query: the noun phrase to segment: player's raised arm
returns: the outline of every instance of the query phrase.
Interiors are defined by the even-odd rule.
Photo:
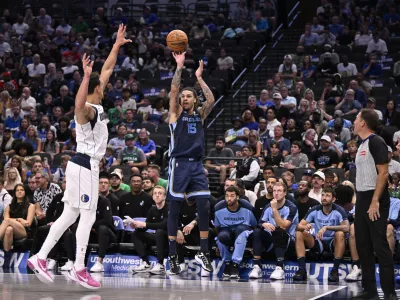
[[[113,72],[116,62],[119,49],[121,46],[129,42],[133,42],[129,39],[125,39],[126,26],[122,24],[120,24],[118,31],[116,40],[110,53],[102,68],[100,76],[101,86],[102,89],[104,89],[108,82]]]
[[[82,118],[89,115],[89,110],[87,106],[86,107],[86,103],[88,92],[88,88],[91,74],[94,61],[90,62],[90,57],[85,54],[84,55],[82,59],[82,65],[84,73],[84,77],[83,78],[80,86],[77,93],[75,101],[75,113],[78,119],[78,122],[81,123],[80,121],[86,122]]]
[[[179,96],[181,80],[182,71],[183,69],[185,57],[185,52],[178,54],[174,52],[172,54],[176,61],[177,65],[177,67],[171,83],[170,99],[169,103],[170,115],[170,124],[175,122],[178,118],[181,112],[182,112],[182,108],[180,104],[179,103]]]
[[[215,99],[213,93],[202,78],[203,68],[203,64],[204,66],[203,60],[199,60],[199,67],[196,71],[196,76],[199,83],[202,89],[204,95],[206,99],[206,101],[202,106],[200,111],[203,121],[205,120],[212,110],[215,102]]]

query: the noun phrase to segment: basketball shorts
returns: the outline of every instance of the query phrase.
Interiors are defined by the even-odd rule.
[[[167,193],[167,200],[184,201],[184,193],[186,193],[188,200],[194,200],[194,197],[199,198],[209,198],[210,194],[208,180],[201,161],[188,158],[170,158]]]
[[[99,164],[97,160],[92,159],[87,155],[78,153],[73,157],[71,158],[67,165],[65,174],[66,178],[66,188],[62,202],[68,203],[72,207],[82,209],[97,209],[97,206],[99,194]]]

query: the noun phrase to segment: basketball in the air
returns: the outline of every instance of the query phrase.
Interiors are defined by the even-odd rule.
[[[182,52],[185,50],[188,43],[188,38],[185,32],[184,32],[180,30],[172,30],[168,35],[166,39],[167,45],[172,51],[177,52]]]

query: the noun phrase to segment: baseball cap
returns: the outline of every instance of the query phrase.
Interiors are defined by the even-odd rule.
[[[320,139],[321,141],[324,140],[330,143],[331,143],[331,138],[329,136],[325,135],[323,135]]]
[[[327,134],[330,133],[335,133],[336,134],[335,130],[333,129],[335,128],[330,127],[332,128],[328,128],[325,133]]]
[[[325,49],[325,47],[327,48],[331,48],[333,47],[329,44],[325,44],[324,47]]]
[[[122,100],[122,97],[120,96],[116,96],[114,100],[114,102],[118,100]]]
[[[292,56],[290,55],[286,55],[285,54],[284,59],[288,59],[292,60]]]
[[[242,124],[243,122],[242,118],[238,117],[234,117],[232,120],[232,124],[233,123],[236,121],[240,121]]]
[[[133,134],[129,134],[125,135],[125,141],[135,139],[135,138]]]
[[[342,74],[336,73],[332,76],[336,77],[334,76],[338,76],[339,78],[343,77],[340,75]]]
[[[390,146],[386,146],[388,147],[388,152],[391,153],[393,152],[392,148]]]
[[[278,99],[282,99],[282,97],[280,93],[274,93],[273,95],[273,99],[277,98]]]
[[[311,169],[307,169],[303,171],[303,175],[312,176],[313,175],[313,171]]]
[[[110,178],[115,175],[121,180],[123,179],[122,170],[117,168],[118,169],[116,169],[110,174]]]
[[[369,102],[376,103],[376,102],[375,98],[371,97],[370,97],[366,100]]]
[[[109,179],[110,178],[110,174],[108,172],[104,171],[103,171],[101,172],[100,172],[99,176],[100,180],[102,178],[108,178]]]
[[[325,174],[323,172],[319,171],[318,171],[314,173],[313,176],[313,177],[317,176],[324,180],[325,180]]]

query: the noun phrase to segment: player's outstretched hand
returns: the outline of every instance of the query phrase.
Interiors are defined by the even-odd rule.
[[[203,60],[200,60],[199,62],[199,66],[195,73],[195,74],[197,78],[201,78],[202,76],[204,64]]]
[[[173,57],[174,57],[177,64],[178,68],[182,68],[184,66],[185,56],[186,52],[180,53],[178,53],[172,52]]]
[[[84,73],[85,76],[90,77],[91,73],[92,73],[92,69],[94,62],[93,60],[91,63],[90,59],[90,55],[89,57],[86,53],[83,55],[82,62],[82,66]]]
[[[125,25],[121,24],[120,23],[118,30],[116,41],[116,45],[117,43],[120,47],[121,46],[129,42],[130,43],[133,41],[129,39],[125,39],[126,27]]]

